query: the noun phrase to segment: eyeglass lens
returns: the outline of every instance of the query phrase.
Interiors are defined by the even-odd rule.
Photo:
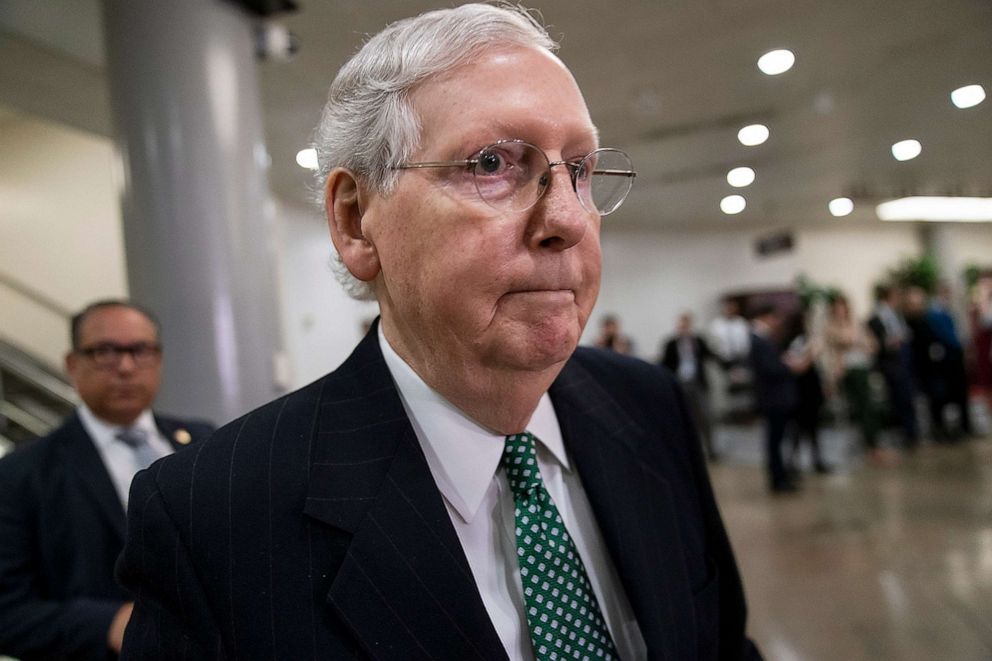
[[[588,203],[603,216],[613,212],[623,203],[632,187],[633,179],[631,175],[633,168],[631,160],[627,154],[619,150],[604,148],[593,152],[582,161],[582,168],[592,173],[588,178]],[[579,187],[578,176],[575,183]]]
[[[532,207],[544,193],[550,181],[550,164],[544,152],[535,146],[516,141],[506,141],[485,148],[478,153],[473,171],[476,188],[481,198],[496,209],[516,211]],[[578,163],[561,164],[569,169],[575,191],[583,207],[588,211],[606,215],[620,206],[632,187],[632,163],[626,154],[618,150],[603,148],[591,153]]]

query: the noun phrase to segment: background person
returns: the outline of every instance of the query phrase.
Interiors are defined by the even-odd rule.
[[[771,304],[757,306],[753,317],[750,344],[750,361],[753,372],[757,410],[765,419],[765,454],[769,488],[774,493],[795,492],[799,487],[789,476],[784,463],[782,446],[786,431],[798,403],[798,393],[796,375],[809,367],[811,359],[808,354],[800,355],[781,352],[779,345],[784,324],[783,314]]]
[[[971,349],[974,361],[974,377],[975,383],[984,393],[988,407],[992,410],[992,270],[980,274],[972,292],[969,313],[969,317],[971,325],[972,343]]]
[[[724,414],[749,413],[754,407],[753,376],[749,360],[751,328],[749,323],[741,315],[740,305],[735,298],[728,296],[722,299],[721,315],[711,321],[708,328],[711,347],[721,359],[725,378],[722,392],[726,397]]]
[[[935,338],[944,349],[944,357],[940,364],[943,380],[946,385],[946,396],[937,410],[930,413],[936,420],[939,427],[947,429],[946,414],[948,404],[956,406],[958,411],[959,427],[958,432],[966,438],[974,435],[975,431],[970,410],[969,389],[964,350],[951,309],[951,290],[947,283],[941,283],[931,300],[926,313],[926,318]]]
[[[843,296],[837,296],[831,302],[825,333],[828,356],[827,360],[833,381],[844,395],[849,417],[858,429],[870,459],[875,462],[885,461],[885,455],[878,443],[880,427],[880,413],[874,399],[870,385],[871,371],[876,345],[872,337],[862,324],[852,316],[848,300]]]
[[[595,341],[594,346],[622,354],[631,354],[633,347],[632,342],[629,337],[622,333],[619,318],[615,315],[609,314],[602,317],[600,321],[600,332]]]
[[[151,314],[126,301],[107,300],[91,304],[71,320],[72,349],[65,358],[66,370],[83,404],[60,427],[43,438],[19,448],[0,462],[0,653],[28,660],[63,658],[104,660],[118,651],[131,609],[130,596],[113,579],[114,564],[123,546],[129,485],[136,471],[183,446],[206,437],[213,429],[204,423],[177,420],[153,414],[151,408],[160,385],[161,355],[158,324]]]
[[[914,286],[906,289],[904,305],[904,318],[909,329],[913,371],[916,387],[924,396],[927,402],[930,414],[929,435],[937,442],[947,442],[951,440],[944,422],[944,407],[949,398],[949,387],[945,362],[949,356],[947,347],[934,331],[928,316],[928,295],[924,289]]]
[[[904,447],[909,450],[915,448],[919,440],[919,429],[914,402],[915,394],[911,361],[911,335],[901,311],[901,295],[897,287],[890,285],[879,285],[875,290],[876,308],[868,323],[877,347],[875,367],[883,375],[886,385],[890,412],[900,425],[902,430]]]
[[[701,438],[707,457],[711,460],[718,460],[718,455],[714,445],[708,392],[709,388],[705,367],[707,361],[719,361],[702,336],[693,332],[693,319],[691,313],[685,312],[678,317],[675,335],[666,341],[663,348],[661,363],[675,374],[684,393],[689,410]]]
[[[793,476],[800,475],[799,457],[803,440],[808,440],[814,472],[826,474],[832,471],[823,459],[819,436],[821,415],[826,399],[821,374],[816,361],[820,352],[819,344],[811,340],[807,332],[807,324],[804,318],[799,318],[800,333],[790,344],[788,353],[796,357],[797,361],[809,362],[807,366],[796,374],[797,403],[793,415],[795,423],[793,431],[793,442],[786,470]]]

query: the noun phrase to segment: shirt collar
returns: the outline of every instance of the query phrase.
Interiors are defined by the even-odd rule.
[[[505,443],[505,436],[488,429],[476,422],[434,390],[394,351],[385,337],[380,323],[378,333],[380,348],[426,457],[430,470],[441,493],[466,523],[470,523],[478,511],[499,467]],[[570,469],[557,419],[549,396],[544,392],[527,428],[566,470]]]
[[[132,424],[127,426],[116,425],[103,420],[95,415],[86,404],[80,404],[77,411],[85,427],[97,444],[107,445],[116,439],[117,434],[126,428],[135,428],[144,430],[151,437],[158,433],[152,412],[149,408],[142,412]]]

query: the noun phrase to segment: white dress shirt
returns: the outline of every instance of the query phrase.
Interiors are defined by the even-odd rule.
[[[678,374],[677,375],[680,381],[684,383],[692,383],[696,378],[698,368],[696,351],[692,336],[682,336],[677,339],[677,348],[679,356]]]
[[[729,318],[720,315],[712,321],[709,328],[710,334],[719,355],[726,360],[739,360],[747,357],[750,350],[749,324],[742,318],[737,316]]]
[[[379,342],[387,366],[393,378],[468,561],[487,612],[510,658],[525,660],[534,659],[524,612],[524,600],[517,562],[513,497],[504,471],[499,467],[506,437],[482,427],[432,389],[392,349],[379,327]],[[584,563],[592,586],[621,659],[646,659],[646,646],[615,568],[609,556],[577,472],[570,465],[550,397],[544,393],[527,429],[539,439],[537,448],[538,464],[546,487],[556,505]]]
[[[901,315],[894,310],[887,303],[879,303],[877,313],[885,329],[887,342],[905,342],[910,336],[909,330]]]
[[[77,410],[82,424],[94,443],[117,491],[123,506],[127,509],[128,495],[131,482],[135,474],[143,467],[138,464],[136,450],[117,438],[117,434],[123,431],[126,427],[109,423],[97,418],[86,405],[82,403]],[[130,427],[142,429],[147,433],[147,442],[152,454],[158,459],[172,453],[173,447],[157,428],[151,410],[144,410]]]

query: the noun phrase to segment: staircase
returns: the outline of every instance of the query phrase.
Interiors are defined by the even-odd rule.
[[[64,417],[72,411],[78,402],[78,397],[64,377],[28,354],[4,340],[0,340],[0,456],[13,449],[16,445],[44,435],[60,424]]]

